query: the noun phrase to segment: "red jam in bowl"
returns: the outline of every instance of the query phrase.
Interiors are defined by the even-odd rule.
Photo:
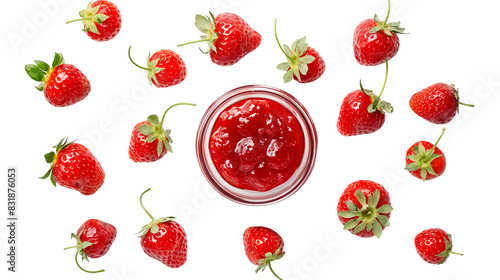
[[[250,98],[238,102],[222,111],[215,123],[210,137],[209,148],[213,162],[219,173],[225,181],[238,188],[262,192],[268,191],[284,183],[294,174],[301,162],[304,151],[304,133],[296,117],[289,111],[277,102],[268,99],[258,98]]]
[[[278,88],[262,85],[247,85],[230,90],[216,99],[207,109],[200,121],[196,138],[196,152],[201,171],[211,186],[224,197],[234,202],[246,205],[268,205],[285,199],[297,192],[306,182],[315,165],[318,138],[314,124],[305,107],[292,95]]]

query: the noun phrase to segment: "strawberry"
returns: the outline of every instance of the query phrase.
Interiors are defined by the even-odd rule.
[[[206,35],[201,36],[201,40],[191,42],[178,45],[181,46],[198,42],[208,42],[209,50],[203,53],[209,53],[212,62],[221,66],[229,66],[235,64],[248,54],[256,49],[261,44],[261,35],[256,31],[245,21],[239,16],[233,13],[223,13],[214,18],[214,16],[210,11],[210,17],[206,16],[196,15],[195,22],[197,29]]]
[[[132,60],[130,53],[131,45],[128,51],[129,58],[132,63],[139,68],[148,71],[148,78],[149,82],[159,88],[163,88],[176,85],[182,82],[186,77],[187,72],[185,63],[179,55],[171,50],[163,49],[156,52],[152,56],[148,55],[147,60],[147,67],[140,66]]]
[[[417,252],[423,260],[429,263],[434,264],[443,264],[447,259],[451,253],[459,255],[464,255],[460,253],[452,252],[452,237],[443,230],[439,228],[432,228],[425,230],[415,236],[415,245]]]
[[[419,116],[430,122],[437,124],[445,124],[451,121],[459,111],[459,105],[463,105],[471,107],[474,107],[474,105],[463,103],[459,101],[458,88],[457,90],[453,84],[449,85],[442,83],[436,83],[414,94],[411,98],[409,103],[412,110]]]
[[[78,21],[83,21],[84,28],[82,29],[92,40],[99,41],[108,41],[115,37],[120,32],[122,21],[120,11],[116,5],[109,1],[98,0],[94,2],[90,2],[85,10],[81,10],[79,14],[81,18],[69,21],[67,23]]]
[[[50,177],[52,184],[56,187],[56,183],[67,188],[76,190],[85,195],[92,195],[104,184],[105,174],[99,162],[93,155],[88,148],[80,144],[72,142],[67,143],[67,138],[62,138],[55,147],[56,152],[52,151],[44,155],[46,162],[50,164],[50,170],[40,179],[45,179]]]
[[[349,230],[352,234],[362,237],[369,237],[376,236],[380,238],[384,228],[389,226],[389,222],[390,214],[393,209],[391,205],[389,194],[382,185],[372,181],[366,180],[358,180],[348,185],[340,197],[337,208],[339,218],[345,229]]]
[[[291,48],[286,45],[282,46],[278,39],[276,28],[276,21],[275,19],[274,31],[277,42],[280,48],[287,58],[287,62],[280,63],[277,68],[286,72],[283,78],[285,83],[290,82],[292,78],[300,83],[308,83],[316,80],[321,77],[325,70],[326,69],[325,62],[317,51],[306,43],[306,37],[297,40],[292,44]]]
[[[354,53],[355,57],[359,64],[367,66],[372,66],[382,64],[385,60],[389,60],[395,56],[399,49],[400,42],[397,34],[403,34],[404,28],[399,27],[401,22],[387,23],[391,7],[390,0],[389,3],[388,13],[384,21],[380,20],[376,14],[373,19],[367,19],[361,22],[355,29],[353,43]]]
[[[444,127],[442,132],[435,144],[425,141],[420,141],[415,143],[407,150],[406,159],[406,169],[414,176],[425,181],[433,179],[443,174],[446,167],[446,159],[442,151],[437,146],[446,129]]]
[[[162,158],[168,151],[173,152],[170,144],[174,142],[170,136],[171,131],[170,129],[164,130],[163,125],[164,120],[167,113],[171,108],[180,105],[187,105],[196,106],[195,104],[189,103],[176,103],[168,108],[164,113],[160,123],[158,115],[150,115],[147,120],[140,122],[134,126],[130,140],[128,153],[130,158],[135,162],[153,162]]]
[[[258,226],[250,227],[245,230],[243,236],[243,242],[246,255],[251,263],[259,266],[255,271],[256,273],[262,270],[262,271],[268,266],[272,273],[279,279],[282,279],[272,270],[271,262],[281,259],[286,253],[283,251],[284,243],[280,235],[271,229],[266,227]]]
[[[151,222],[143,227],[140,232],[140,240],[143,251],[150,257],[159,261],[171,268],[177,268],[183,265],[187,259],[187,241],[186,234],[182,226],[176,222],[172,220],[175,217],[163,217],[155,220],[145,208],[142,202],[143,195],[151,189],[149,188],[140,195],[140,203],[143,209],[152,220]]]
[[[385,112],[391,113],[393,112],[393,108],[390,103],[381,100],[380,98],[384,90],[387,79],[388,69],[388,65],[386,60],[386,72],[384,84],[382,90],[378,96],[374,95],[373,91],[363,88],[361,81],[360,82],[360,90],[356,90],[348,94],[344,99],[341,105],[339,115],[337,122],[337,128],[341,135],[346,136],[352,136],[373,133],[381,128],[385,121]]]
[[[81,225],[77,231],[77,234],[72,233],[71,237],[77,239],[77,245],[65,248],[63,249],[66,250],[72,248],[77,248],[77,252],[75,256],[75,261],[78,267],[82,270],[89,273],[96,273],[103,272],[104,269],[97,271],[89,271],[82,268],[78,262],[78,255],[81,255],[82,261],[85,260],[89,261],[89,258],[97,258],[101,257],[107,253],[115,239],[117,232],[116,228],[111,224],[102,221],[97,219],[89,219]]]
[[[39,60],[35,60],[35,64],[29,64],[24,67],[27,73],[32,79],[41,83],[36,87],[38,90],[43,92],[47,101],[54,106],[59,107],[65,107],[76,103],[84,99],[89,93],[91,89],[90,83],[86,76],[77,68],[70,64],[65,64],[62,54],[56,53],[51,67],[45,62]]]

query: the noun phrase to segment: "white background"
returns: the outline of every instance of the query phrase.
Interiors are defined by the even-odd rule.
[[[352,35],[357,23],[376,14],[385,18],[387,1],[274,1],[252,0],[162,1],[114,1],[122,12],[123,26],[117,37],[107,42],[94,42],[81,32],[81,23],[65,24],[86,7],[88,1],[36,0],[3,3],[1,55],[2,105],[1,169],[6,182],[7,166],[18,167],[18,273],[9,273],[5,261],[0,265],[1,279],[30,279],[36,277],[119,280],[152,279],[274,279],[269,270],[257,275],[243,252],[242,235],[246,227],[259,225],[271,227],[284,238],[287,255],[272,266],[283,279],[338,279],[355,275],[377,279],[423,279],[456,280],[485,278],[496,274],[500,248],[494,227],[498,228],[496,213],[500,191],[495,164],[498,157],[498,108],[500,83],[497,26],[498,1],[493,0],[471,1],[394,0],[390,21],[401,21],[409,35],[401,35],[401,50],[389,64],[389,78],[383,97],[396,108],[382,128],[374,134],[347,138],[337,133],[336,122],[341,101],[347,93],[357,89],[361,78],[365,87],[380,92],[385,66],[365,67],[357,64],[352,53]],[[217,97],[231,89],[248,84],[264,84],[281,88],[297,97],[308,109],[317,127],[319,146],[315,169],[306,184],[292,197],[271,206],[253,207],[236,204],[220,196],[208,185],[199,168],[194,147],[198,123],[206,109]],[[462,107],[460,115],[446,125],[447,131],[439,145],[447,157],[447,169],[441,177],[424,183],[411,176],[403,169],[406,149],[419,140],[435,141],[443,127],[425,121],[414,114],[407,103],[412,94],[436,82],[453,83],[458,87],[463,101],[475,104],[474,108]],[[227,11],[239,14],[264,37],[260,47],[231,68],[217,66],[197,49],[205,44],[177,48],[177,44],[197,39],[200,34],[194,25],[195,14],[208,14],[209,10],[216,14]],[[359,179],[369,179],[384,185],[390,193],[394,209],[389,226],[379,240],[358,238],[343,230],[336,214],[337,199],[348,184]],[[60,139],[67,136],[87,146],[99,160],[106,173],[105,183],[96,194],[89,196],[37,179],[49,168],[43,157]],[[67,62],[76,66],[90,79],[92,90],[86,99],[70,107],[56,108],[46,102],[24,70],[24,66],[36,59],[52,62],[53,52],[62,52]],[[172,269],[144,255],[135,233],[150,220],[139,205],[139,196],[146,188],[153,188],[143,199],[154,218],[175,215],[188,234],[188,261],[180,269]],[[130,161],[127,152],[131,128],[151,114],[162,114],[167,107],[176,102],[194,102],[198,107],[178,106],[168,113],[164,127],[172,129],[174,153],[154,163],[140,164]],[[310,84],[282,83],[283,73],[274,67],[285,59],[274,40],[273,23],[277,17],[280,42],[288,44],[307,34],[310,46],[316,48],[326,61],[327,69],[321,79]],[[116,240],[106,256],[81,265],[90,270],[105,268],[106,272],[92,276],[80,271],[74,263],[74,251],[63,251],[64,247],[75,245],[70,236],[88,218],[97,218],[115,225],[118,231]],[[130,44],[136,61],[145,66],[147,54],[165,48],[178,52],[187,64],[188,74],[184,82],[171,88],[159,89],[148,86],[146,73],[128,62],[127,49]],[[413,239],[418,232],[431,227],[440,227],[454,235],[454,250],[466,254],[461,257],[452,255],[444,265],[429,265],[416,254]],[[0,196],[4,221],[0,227],[0,260],[7,260],[6,183]]]

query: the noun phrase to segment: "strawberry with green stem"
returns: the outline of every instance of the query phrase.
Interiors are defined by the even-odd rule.
[[[400,22],[391,23],[387,23],[391,9],[391,3],[390,0],[388,2],[389,5],[387,15],[384,21],[380,20],[376,14],[373,19],[367,19],[361,22],[355,29],[353,43],[354,53],[355,57],[359,64],[367,66],[372,66],[382,64],[386,60],[390,60],[397,54],[400,44],[397,34],[404,34],[404,28],[400,28]]]
[[[73,65],[65,63],[63,55],[60,53],[55,53],[53,61],[51,66],[45,62],[39,60],[35,60],[35,64],[29,64],[25,66],[25,70],[32,79],[41,83],[36,88],[44,93],[45,99],[52,105],[58,107],[64,107],[69,106],[81,101],[88,96],[91,89],[90,83],[86,76],[76,67]]]
[[[173,141],[170,135],[171,131],[170,129],[164,130],[163,125],[167,112],[172,108],[179,105],[184,105],[197,106],[192,103],[176,103],[167,108],[162,117],[161,122],[156,114],[150,115],[147,120],[139,123],[134,126],[130,140],[128,153],[130,158],[135,162],[153,162],[162,158],[167,152],[173,152],[171,146]]]
[[[446,129],[444,127],[442,132],[435,144],[425,141],[420,141],[415,143],[407,150],[406,159],[406,165],[405,169],[409,171],[414,176],[424,181],[433,179],[443,174],[446,167],[446,159],[442,151],[437,146],[443,135]]]
[[[374,236],[380,238],[385,227],[389,226],[389,220],[392,208],[389,194],[383,186],[375,182],[368,180],[358,180],[348,185],[342,194],[338,202],[337,209],[339,219],[344,226],[344,229],[349,231],[353,234],[360,237],[370,237]]]
[[[205,52],[200,49],[204,54],[209,54],[213,63],[222,66],[228,66],[233,65],[239,61],[248,54],[254,51],[260,45],[262,36],[256,31],[241,17],[233,13],[222,13],[216,16],[216,17],[210,12],[210,16],[195,15],[195,25],[198,30],[206,35],[201,35],[201,40],[198,40],[178,45],[178,47],[194,43],[203,42],[208,42],[209,50]]]
[[[40,179],[49,179],[55,187],[56,183],[64,187],[75,190],[85,195],[92,195],[103,185],[105,177],[104,171],[98,160],[93,155],[88,148],[74,141],[68,143],[68,138],[63,138],[53,147],[56,151],[52,151],[44,155],[45,161],[50,164],[50,168]]]
[[[142,198],[144,194],[151,190],[151,188],[149,188],[140,195],[140,205],[152,221],[143,227],[139,233],[140,237],[141,246],[146,255],[161,262],[167,266],[173,268],[181,267],[187,261],[187,240],[186,233],[181,225],[174,221],[173,222],[174,217],[163,217],[155,220],[152,215],[147,211],[142,202]]]
[[[78,262],[78,254],[84,260],[90,261],[88,258],[99,258],[105,255],[109,250],[116,237],[117,231],[113,225],[97,219],[89,219],[82,224],[77,231],[77,234],[72,233],[71,237],[77,239],[77,245],[64,248],[64,250],[74,248],[78,249],[75,256],[75,261],[78,267],[83,271],[89,273],[97,273],[104,272],[104,269],[96,271],[90,271],[82,268]]]
[[[445,231],[439,228],[431,228],[425,230],[421,232],[415,236],[414,242],[417,252],[422,259],[427,262],[433,264],[443,264],[448,258],[450,254],[453,254],[463,256],[463,253],[457,253],[452,251],[453,244],[452,243],[452,236]]]
[[[285,255],[284,246],[284,242],[280,235],[272,229],[261,226],[254,226],[246,229],[243,235],[243,241],[245,253],[251,263],[258,266],[255,272],[263,271],[268,266],[274,276],[281,280],[281,279],[274,271],[271,265],[271,262],[281,259]]]
[[[128,56],[131,62],[138,68],[148,71],[148,80],[150,85],[154,85],[159,88],[163,88],[173,86],[179,84],[186,78],[187,72],[186,64],[180,56],[172,50],[162,49],[156,52],[151,57],[150,52],[147,57],[147,67],[143,67],[139,65],[130,56],[131,45],[128,50]]]
[[[281,50],[285,55],[287,59],[287,62],[280,63],[277,67],[277,69],[282,70],[286,72],[283,78],[284,82],[287,83],[293,79],[301,83],[308,83],[316,80],[322,76],[326,68],[324,60],[317,51],[306,43],[306,37],[294,41],[291,47],[284,45],[282,46],[278,38],[276,28],[277,19],[275,19],[274,30],[276,40]]]
[[[121,15],[117,6],[109,1],[98,0],[94,2],[90,2],[85,10],[81,10],[79,14],[81,18],[65,22],[68,23],[82,21],[84,25],[83,31],[92,39],[96,41],[108,41],[115,37],[119,32],[121,28]]]
[[[453,120],[456,114],[459,113],[459,109],[460,105],[471,107],[475,105],[460,102],[459,93],[454,84],[449,85],[444,83],[436,83],[414,94],[410,99],[409,105],[416,114],[429,122],[437,124],[446,124]]]
[[[381,128],[385,121],[385,114],[394,112],[391,104],[381,100],[381,96],[384,91],[386,85],[388,74],[388,61],[386,60],[386,67],[384,83],[381,91],[377,97],[372,90],[364,89],[360,79],[360,90],[357,90],[350,93],[345,97],[341,105],[337,123],[337,128],[340,134],[344,136],[352,136],[373,133]]]

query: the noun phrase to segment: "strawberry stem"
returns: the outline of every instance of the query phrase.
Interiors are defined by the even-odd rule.
[[[443,128],[442,131],[441,135],[439,137],[433,147],[436,147],[443,135],[446,129],[447,128]]]
[[[473,104],[469,104],[460,102],[457,102],[461,105],[462,105],[470,107],[474,107],[474,105]]]
[[[385,77],[381,92],[380,93],[378,96],[378,98],[380,98],[385,88],[388,76],[388,61],[386,57],[385,61],[386,69]]]
[[[132,58],[131,57],[130,53],[131,49],[131,45],[128,50],[128,55],[129,59],[133,64],[139,68],[147,71],[151,71],[151,69],[150,68],[146,68],[141,66],[134,62]]]
[[[185,105],[196,106],[196,104],[190,103],[186,103],[180,102],[182,103],[178,103],[174,104],[167,108],[163,115],[159,126],[162,127],[163,127],[163,123],[166,115],[169,110],[174,107],[180,105]]]
[[[463,256],[464,254],[450,251],[449,253],[457,255]]]
[[[179,47],[195,43],[204,42],[210,41],[213,39],[209,38],[205,38],[207,39],[202,39],[198,40],[185,43],[183,43],[176,46]]]
[[[66,22],[66,24],[67,24],[78,21],[92,20],[94,18],[89,17],[87,18],[83,18],[71,20]]]
[[[103,269],[96,271],[90,271],[83,268],[82,268],[78,262],[78,259],[79,251],[77,251],[75,257],[75,261],[78,267],[83,271],[89,273],[98,273],[106,271]]]
[[[152,221],[156,221],[155,220],[151,214],[147,211],[143,204],[142,199],[143,195],[152,189],[150,188],[149,188],[143,192],[140,197],[140,202],[141,206],[146,213],[152,220]]]
[[[271,265],[271,263],[270,261],[268,265],[271,272],[272,272],[274,276],[281,280],[283,279],[279,277],[274,271]]]
[[[289,60],[293,60],[292,59],[284,50],[278,38],[276,28],[277,23],[277,19],[275,19],[274,26],[274,32],[276,40],[281,50]]]
[[[385,27],[387,23],[391,9],[391,4],[390,0],[388,0],[388,11],[384,22],[383,25]]]

